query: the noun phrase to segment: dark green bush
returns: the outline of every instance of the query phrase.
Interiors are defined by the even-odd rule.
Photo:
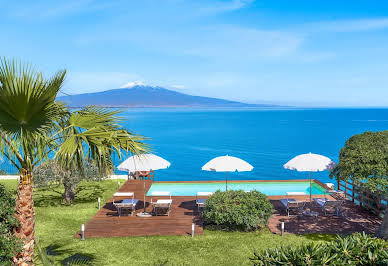
[[[257,191],[248,192],[229,190],[231,191],[224,192],[218,191],[208,198],[203,214],[207,225],[216,225],[216,226],[226,230],[234,230],[251,231],[265,226],[273,211],[273,206],[268,200],[267,196]]]
[[[337,240],[326,243],[311,243],[300,246],[290,246],[273,249],[269,249],[261,252],[255,252],[252,261],[255,265],[341,265],[388,265],[388,242],[365,234],[366,233],[357,233],[347,237],[337,237]]]
[[[6,265],[10,264],[10,260],[20,249],[20,243],[16,239],[13,234],[13,230],[18,226],[18,222],[13,215],[14,213],[15,201],[10,193],[6,190],[4,186],[0,184],[0,265]]]

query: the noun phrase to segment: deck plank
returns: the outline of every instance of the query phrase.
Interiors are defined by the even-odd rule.
[[[202,234],[203,230],[202,221],[199,217],[196,210],[195,197],[190,196],[186,197],[173,197],[173,202],[171,208],[170,216],[155,216],[148,218],[141,218],[136,216],[136,213],[143,211],[143,180],[129,180],[119,188],[118,192],[134,192],[135,198],[140,200],[137,206],[136,212],[132,217],[125,214],[119,217],[113,203],[113,197],[108,200],[104,205],[85,226],[85,238],[96,237],[112,237],[135,236],[170,235],[191,235],[192,223],[195,223],[195,234]],[[151,204],[146,204],[146,211],[151,212],[152,208]],[[146,180],[146,192],[151,185],[151,181]],[[146,202],[150,203],[151,197],[146,196]],[[80,238],[80,231],[75,235]],[[164,197],[153,197],[155,199]]]
[[[172,196],[173,202],[171,209],[170,216],[155,216],[148,218],[141,218],[136,216],[136,213],[143,211],[143,180],[128,180],[119,188],[118,192],[134,192],[135,198],[140,200],[134,216],[123,216],[119,217],[115,208],[112,203],[113,197],[109,199],[93,218],[86,223],[85,228],[85,237],[116,237],[139,236],[183,235],[190,235],[193,222],[195,225],[195,234],[203,234],[203,221],[198,214],[195,202],[195,196]],[[287,217],[280,204],[279,199],[287,198],[287,196],[267,196],[275,208],[275,212],[268,221],[268,227],[274,233],[279,234],[281,222],[285,222],[286,226],[286,232],[298,234],[313,233],[349,233],[363,231],[373,233],[377,228],[381,222],[381,218],[370,214],[352,203],[347,201],[344,207],[345,211],[345,215],[341,217],[325,216],[321,215],[315,218],[294,216]],[[309,195],[303,196],[291,196],[297,200],[309,200]],[[333,199],[328,195],[312,195],[313,198],[327,197]],[[150,187],[152,182],[146,179],[146,192]],[[152,208],[150,204],[146,204],[146,211],[150,212]],[[150,203],[151,197],[146,196],[146,202]],[[80,237],[79,231],[74,237]],[[320,212],[320,210],[315,208],[314,210]]]

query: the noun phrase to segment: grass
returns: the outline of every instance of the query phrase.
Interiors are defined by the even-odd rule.
[[[35,193],[36,213],[36,235],[39,239],[41,247],[47,250],[50,258],[58,265],[71,261],[77,258],[86,258],[90,261],[90,265],[252,265],[249,260],[255,250],[261,250],[282,245],[291,245],[300,244],[310,241],[323,241],[332,240],[334,236],[326,235],[307,235],[303,236],[287,235],[283,237],[271,234],[267,228],[256,232],[247,233],[241,232],[228,232],[204,230],[204,234],[192,238],[188,236],[163,236],[139,237],[100,238],[80,240],[73,237],[80,228],[81,224],[87,222],[97,211],[97,195],[100,194],[104,203],[117,189],[117,181],[107,180],[98,183],[94,182],[83,183],[81,192],[74,205],[70,206],[64,206],[60,204],[61,196],[61,191],[44,191],[37,189]],[[9,190],[16,192],[17,185],[15,180],[0,180]]]

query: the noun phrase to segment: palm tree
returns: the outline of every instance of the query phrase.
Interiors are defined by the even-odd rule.
[[[4,59],[0,59],[0,150],[1,154],[17,167],[20,173],[15,210],[15,216],[21,224],[15,232],[23,241],[23,251],[14,258],[14,264],[33,264],[34,248],[34,232],[35,220],[34,205],[32,197],[33,191],[33,183],[32,170],[35,165],[47,157],[46,148],[47,150],[46,134],[54,124],[64,113],[65,109],[63,105],[55,101],[57,94],[60,89],[65,77],[66,71],[63,70],[58,72],[49,80],[44,79],[41,73],[35,72],[30,65],[22,65],[15,61],[11,61]]]
[[[120,124],[121,118],[117,115],[121,112],[118,110],[107,110],[109,109],[93,106],[89,106],[80,110],[72,112],[59,124],[58,129],[54,134],[54,140],[59,138],[59,142],[58,148],[55,154],[55,158],[65,173],[63,182],[65,190],[63,196],[65,204],[73,203],[74,197],[75,183],[74,185],[71,178],[71,174],[74,170],[82,174],[85,166],[90,161],[96,162],[101,175],[107,175],[113,167],[111,158],[113,153],[117,154],[120,160],[122,151],[138,154],[148,151],[148,146],[143,143],[144,137],[132,133],[123,128]]]
[[[42,74],[33,70],[30,65],[22,65],[18,62],[2,59],[0,65],[0,153],[16,166],[20,173],[15,210],[15,216],[21,224],[14,233],[23,240],[23,251],[14,258],[14,264],[22,264],[33,265],[34,249],[35,218],[33,198],[33,180],[32,169],[41,162],[48,159],[50,153],[56,153],[55,157],[67,170],[82,169],[84,158],[95,160],[100,170],[105,169],[111,162],[111,155],[115,151],[119,156],[122,149],[128,152],[138,153],[146,150],[147,146],[141,142],[143,138],[129,132],[121,127],[117,116],[118,112],[96,107],[88,107],[80,111],[70,112],[65,105],[55,100],[66,75],[66,70],[59,71],[49,80],[44,79]]]

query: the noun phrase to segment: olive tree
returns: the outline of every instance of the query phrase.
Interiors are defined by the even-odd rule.
[[[35,186],[41,188],[48,188],[55,192],[60,193],[62,197],[62,202],[67,205],[73,203],[75,198],[78,191],[78,185],[81,181],[85,180],[92,181],[98,181],[107,177],[104,171],[100,171],[97,166],[95,162],[89,160],[85,162],[82,171],[78,169],[69,170],[60,165],[54,158],[37,166],[33,171]],[[63,193],[60,189],[58,192],[58,188],[64,188]]]
[[[388,195],[388,131],[383,131],[379,132],[366,132],[362,134],[355,135],[346,141],[345,145],[340,152],[338,165],[334,168],[330,175],[332,178],[336,178],[340,180],[346,180],[350,179],[354,180],[356,185],[361,186],[369,190],[373,193],[380,191],[386,196]],[[376,236],[386,239],[388,238],[388,209],[386,208],[383,221],[376,234]]]

